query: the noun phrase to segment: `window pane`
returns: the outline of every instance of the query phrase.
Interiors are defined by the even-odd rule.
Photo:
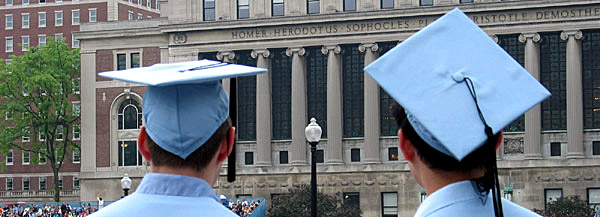
[[[391,161],[398,161],[399,156],[398,155],[398,148],[396,147],[391,147],[389,148],[388,149],[388,160]]]
[[[588,203],[592,209],[593,208],[594,210],[598,210],[598,209],[600,205],[600,189],[598,188],[594,188],[592,189],[588,189]]]
[[[215,6],[215,1],[213,0],[205,0],[204,3],[204,8],[214,8]]]
[[[344,11],[356,11],[356,0],[344,0]]]
[[[130,54],[131,58],[131,68],[135,68],[140,67],[140,54],[138,53],[132,53]]]
[[[245,152],[245,165],[253,165],[254,163],[253,152]]]
[[[309,47],[305,49],[307,53],[305,61],[306,65],[307,99],[307,109],[308,119],[315,117],[322,129],[322,134],[321,138],[327,138],[327,56],[321,52],[321,47]]]
[[[551,156],[561,156],[561,143],[559,142],[552,142],[551,145]]]
[[[238,0],[238,5],[241,6],[247,6],[249,3],[249,1],[247,0]]]
[[[460,0],[460,3],[473,3],[473,0]]]
[[[320,1],[318,0],[308,0],[308,9],[307,13],[310,14],[316,14],[320,13]]]
[[[540,43],[540,82],[551,92],[552,96],[542,102],[541,108],[542,112],[542,130],[566,130],[566,42],[560,39],[560,35],[560,32],[550,33],[539,34],[543,37]]]
[[[344,200],[345,204],[350,206],[354,206],[358,208],[360,207],[360,194],[357,192],[352,192],[348,193],[343,193]]]
[[[280,156],[280,164],[288,164],[288,151],[281,151],[279,152]]]
[[[126,69],[126,54],[117,54],[117,70],[121,70]]]
[[[215,9],[213,8],[209,9],[205,9],[204,12],[204,20],[207,21],[214,21],[215,19]]]
[[[324,161],[324,151],[322,150],[316,150],[315,155],[316,164],[317,163],[323,163]]]
[[[381,8],[383,9],[387,9],[394,8],[394,0],[381,0]]]
[[[363,99],[364,95],[363,80],[364,74],[363,70],[364,66],[364,59],[363,54],[360,53],[356,44],[346,45],[342,46],[342,55],[343,96],[343,138],[363,137],[363,126],[364,122],[363,117],[364,103]]]
[[[238,9],[238,19],[242,19],[249,18],[249,6],[239,6]]]
[[[351,162],[360,162],[360,149],[351,149]]]
[[[277,4],[274,3],[272,7],[272,16],[284,16],[284,7],[283,3]]]
[[[423,6],[432,6],[433,4],[433,0],[420,0],[420,5]]]
[[[138,155],[137,148],[137,142],[135,141],[124,141],[122,145],[123,150],[124,166],[136,166],[137,164],[138,158],[137,160]]]
[[[593,148],[592,146],[593,155],[600,155],[600,141],[593,141]]]
[[[547,204],[551,202],[555,201],[559,198],[562,197],[562,189],[545,189],[545,204]]]
[[[246,76],[244,77],[237,78],[238,108],[238,139],[241,141],[256,141],[256,76]],[[256,66],[256,60],[250,56],[250,51],[239,51],[236,56],[240,58],[236,61],[239,64],[251,66]]]

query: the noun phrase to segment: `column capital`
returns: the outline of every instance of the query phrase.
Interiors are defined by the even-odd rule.
[[[229,60],[233,60],[235,57],[235,53],[232,51],[218,51],[216,55],[217,60],[222,61],[226,60],[224,59],[227,58]]]
[[[534,42],[536,42],[536,43],[541,41],[541,35],[540,37],[539,33],[521,33],[518,38],[519,42],[524,43],[529,39],[530,39]]]
[[[497,35],[495,34],[491,34],[493,35],[489,35],[492,40],[498,44],[499,44],[499,39]]]
[[[341,53],[341,47],[338,45],[323,45],[321,51],[324,55],[326,55],[330,52],[334,52],[332,53],[337,54]]]
[[[251,51],[251,57],[254,58],[258,58],[259,54],[260,55],[265,58],[269,58],[271,55],[270,51],[267,49],[256,49]]]
[[[363,53],[369,49],[373,52],[376,52],[379,48],[378,44],[376,43],[361,43],[358,48],[360,52],[364,52]]]
[[[286,55],[291,57],[295,53],[296,53],[300,56],[304,56],[306,53],[305,49],[302,47],[291,47],[286,49]]]
[[[570,31],[565,31],[561,32],[560,36],[562,40],[568,40],[571,36],[578,40],[582,39],[583,38],[583,34],[582,31],[578,30],[568,30]]]

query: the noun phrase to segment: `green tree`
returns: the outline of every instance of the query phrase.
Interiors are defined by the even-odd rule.
[[[551,202],[547,205],[545,210],[541,210],[535,209],[534,211],[544,216],[549,217],[592,217],[594,214],[594,210],[585,201],[580,199],[579,196],[569,196],[567,197],[560,197],[555,201]]]
[[[12,61],[0,66],[0,113],[2,117],[0,124],[0,152],[5,156],[11,150],[30,151],[30,158],[33,163],[42,161],[52,168],[54,178],[54,201],[60,201],[58,174],[63,164],[63,160],[71,156],[72,151],[79,151],[80,147],[72,141],[71,131],[79,131],[77,123],[80,117],[79,106],[71,103],[79,100],[79,95],[75,93],[74,88],[79,88],[80,58],[78,49],[72,49],[62,41],[57,42],[50,37],[46,46],[32,47],[22,56],[11,56]],[[3,170],[7,169],[3,165]]]
[[[289,190],[289,193],[280,195],[272,199],[272,204],[268,211],[268,216],[279,217],[310,217],[310,201],[311,195],[310,186],[306,185],[302,185],[300,186]],[[348,205],[344,202],[340,193],[333,195],[329,195],[318,192],[317,195],[317,216],[324,217],[361,217],[361,210],[357,207]]]

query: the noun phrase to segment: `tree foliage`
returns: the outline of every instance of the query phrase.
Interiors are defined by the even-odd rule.
[[[544,216],[549,217],[590,217],[594,216],[594,210],[585,201],[580,199],[579,196],[569,196],[567,197],[560,197],[555,201],[551,202],[547,205],[545,210],[541,210],[535,209],[534,211]]]
[[[289,190],[289,193],[280,195],[272,199],[272,204],[268,212],[268,216],[279,217],[310,217],[310,203],[311,193],[310,186],[306,185],[302,185],[300,186]],[[317,216],[324,217],[361,217],[361,210],[357,207],[345,204],[340,193],[333,195],[329,195],[318,192],[317,195]]]
[[[72,151],[79,150],[79,146],[72,141],[72,131],[80,131],[76,124],[80,117],[79,106],[73,106],[72,101],[79,101],[79,94],[74,92],[74,88],[79,88],[80,58],[78,49],[72,49],[62,41],[58,42],[50,38],[47,45],[28,48],[30,50],[21,56],[11,56],[12,61],[0,66],[0,112],[2,119],[0,119],[0,152],[5,156],[10,150],[29,151],[31,162],[36,163],[40,161],[51,167],[54,175],[54,183],[58,183],[58,174],[63,164],[63,160],[71,157]],[[59,193],[58,184],[54,184],[54,200],[59,201]]]

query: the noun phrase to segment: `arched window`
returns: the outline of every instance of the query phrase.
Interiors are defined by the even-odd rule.
[[[142,109],[140,105],[137,101],[132,99],[129,99],[122,102],[118,110],[118,130],[135,129],[139,129],[142,124]]]

